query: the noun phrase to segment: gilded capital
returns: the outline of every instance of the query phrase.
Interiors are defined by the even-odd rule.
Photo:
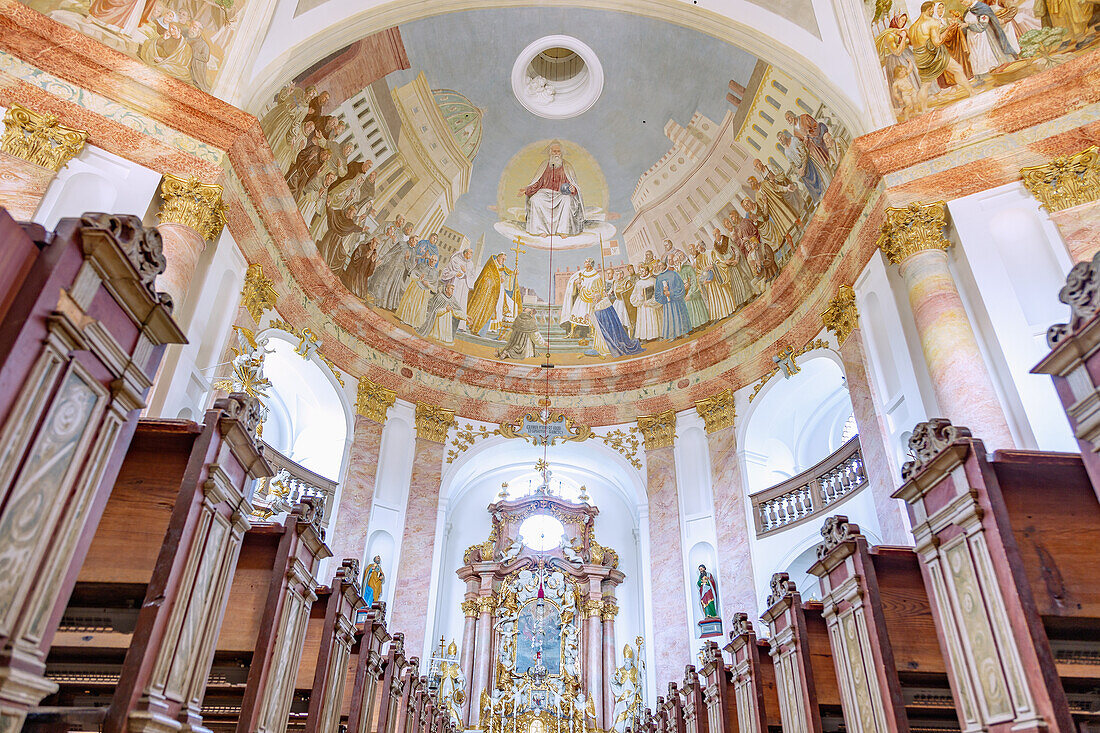
[[[1052,213],[1100,199],[1100,148],[1093,146],[1078,153],[1057,157],[1043,165],[1021,168],[1022,183],[1048,212]]]
[[[41,167],[57,172],[82,151],[88,136],[87,132],[60,124],[58,117],[48,114],[41,114],[14,103],[7,111],[4,118],[5,129],[0,142],[0,150]]]
[[[888,207],[885,211],[885,221],[877,244],[891,263],[897,265],[916,253],[927,250],[946,250],[951,246],[951,242],[945,238],[943,232],[946,226],[946,203],[941,201],[928,204],[912,203],[905,207],[898,208]]]
[[[461,605],[461,607],[465,617],[469,617],[473,618],[478,616],[479,608],[479,603],[477,598],[465,600]]]
[[[263,274],[262,265],[255,263],[247,267],[244,283],[241,294],[241,302],[258,325],[265,311],[274,308],[277,300],[277,293],[273,287],[274,282]]]
[[[454,411],[427,403],[417,402],[415,409],[415,424],[417,437],[435,442],[442,443],[446,442],[448,429],[453,425],[455,416]]]
[[[608,598],[603,600],[602,607],[600,614],[601,620],[608,621],[613,621],[619,612],[619,608],[615,599],[613,598]]]
[[[160,190],[163,202],[158,218],[163,223],[174,223],[190,227],[206,240],[211,241],[217,238],[226,222],[222,197],[222,186],[215,184],[202,183],[193,177],[186,179],[165,173]]]
[[[358,381],[357,396],[355,406],[356,413],[383,425],[387,417],[388,409],[395,404],[396,392],[386,388],[362,376]]]
[[[493,613],[497,606],[497,601],[495,597],[491,596],[484,596],[476,599],[475,603],[479,613]]]
[[[828,307],[821,314],[824,326],[835,335],[838,345],[841,345],[858,326],[858,311],[856,305],[854,290],[850,286],[841,285],[836,296],[831,300]]]
[[[600,617],[604,609],[604,602],[600,599],[587,598],[582,603],[581,611],[584,618]]]
[[[727,388],[710,397],[695,402],[696,410],[704,420],[706,432],[711,433],[734,425],[736,414],[734,397],[732,388]]]
[[[674,411],[670,409],[664,412],[638,418],[638,428],[644,437],[646,451],[672,446],[675,438],[675,425],[676,421]]]

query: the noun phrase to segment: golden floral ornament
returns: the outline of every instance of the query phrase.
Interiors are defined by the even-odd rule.
[[[312,356],[315,356],[326,365],[341,386],[345,385],[341,372],[336,366],[334,362],[319,351],[323,344],[311,328],[299,329],[280,319],[274,319],[269,322],[269,327],[283,331],[292,335],[299,339],[298,343],[295,347],[295,352],[307,360]]]
[[[62,125],[56,115],[38,113],[14,103],[7,111],[4,118],[5,129],[0,142],[0,150],[38,166],[57,172],[82,151],[88,136],[87,132]]]
[[[672,446],[674,442],[676,421],[675,412],[671,409],[663,412],[638,418],[638,429],[642,434],[647,451]]]
[[[1048,212],[1052,213],[1100,199],[1100,148],[1093,146],[1077,153],[1057,157],[1043,165],[1021,168],[1021,174],[1024,185]]]
[[[222,198],[222,185],[199,182],[195,177],[184,178],[165,173],[160,190],[163,202],[158,218],[161,223],[174,223],[192,228],[207,241],[215,241],[226,223]]]
[[[841,285],[836,296],[830,301],[829,305],[821,315],[824,326],[836,337],[838,345],[842,345],[848,337],[858,326],[858,311],[856,305],[855,292],[850,286]]]
[[[788,345],[782,348],[772,359],[778,365],[769,372],[755,385],[749,397],[749,402],[753,401],[758,395],[761,389],[782,369],[786,379],[802,370],[797,364],[796,358],[816,349],[831,349],[830,345],[822,339],[814,339],[796,351]]]
[[[274,282],[263,274],[262,266],[256,262],[247,267],[244,283],[241,294],[241,302],[255,322],[259,324],[264,312],[275,307],[277,299],[277,293],[274,288]]]
[[[429,403],[417,402],[415,409],[415,425],[418,438],[440,443],[445,443],[447,438],[447,432],[454,422],[455,414],[453,410],[449,410]]]
[[[885,218],[877,245],[895,266],[913,255],[925,250],[946,250],[951,246],[951,242],[945,238],[943,233],[946,226],[946,202],[941,201],[928,204],[914,202],[905,207],[898,208],[888,207],[885,211]]]
[[[712,433],[734,425],[736,414],[734,395],[732,388],[727,388],[710,397],[695,402],[696,410],[703,419],[705,424],[706,433]]]
[[[588,426],[578,425],[562,413],[544,409],[538,413],[528,412],[513,423],[500,423],[497,433],[507,438],[523,438],[535,445],[555,445],[558,441],[567,442],[580,442],[592,438],[592,430]]]
[[[632,426],[625,430],[615,429],[603,434],[597,433],[589,427],[574,423],[563,416],[568,422],[570,437],[556,439],[576,441],[595,439],[622,455],[635,469],[641,469],[642,465],[636,454],[641,444],[636,427]],[[494,428],[483,425],[474,426],[471,422],[457,428],[446,457],[446,463],[453,463],[463,453],[482,440],[496,436],[529,439],[529,434],[516,430],[516,423],[501,424]]]
[[[396,400],[396,392],[378,384],[365,377],[361,377],[358,383],[355,407],[356,413],[380,424],[384,424],[387,418],[388,409],[394,405]]]

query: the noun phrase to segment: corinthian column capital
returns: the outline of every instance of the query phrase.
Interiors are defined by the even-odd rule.
[[[0,143],[0,151],[55,172],[60,171],[70,160],[81,152],[88,136],[87,132],[62,125],[57,116],[38,113],[14,103],[7,111],[4,117],[5,128]]]
[[[1021,173],[1023,184],[1048,212],[1052,213],[1083,204],[1100,200],[1100,148],[1094,145],[1077,153],[1057,157],[1042,165],[1022,168]]]
[[[223,187],[217,184],[203,183],[192,177],[186,179],[166,173],[161,184],[160,191],[163,201],[158,217],[161,223],[173,223],[189,227],[199,234],[205,241],[212,241],[217,238],[226,222],[222,197]]]
[[[945,238],[943,232],[946,225],[946,202],[940,201],[928,204],[916,202],[900,208],[888,207],[885,211],[885,218],[877,245],[892,264],[898,265],[916,253],[929,250],[946,250],[951,246],[951,242]]]
[[[824,326],[835,335],[838,345],[842,345],[854,329],[858,328],[858,311],[856,305],[854,290],[850,286],[841,285],[836,296],[831,300],[828,307],[821,314]]]

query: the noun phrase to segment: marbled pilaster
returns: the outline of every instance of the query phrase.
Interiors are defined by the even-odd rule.
[[[880,417],[885,411],[876,409],[867,370],[867,365],[861,331],[857,328],[851,332],[840,345],[839,350],[859,435],[859,440],[865,473],[869,481],[884,544],[910,544],[911,540],[902,516],[902,505],[891,496],[900,484],[898,471],[892,468],[888,452],[887,433]]]
[[[646,450],[648,498],[649,502],[650,568],[652,595],[652,611],[654,622],[652,647],[654,651],[656,688],[661,690],[669,682],[678,680],[682,675],[684,666],[692,661],[688,645],[689,615],[686,606],[679,510],[673,447],[668,447]]]
[[[1051,213],[1050,217],[1057,227],[1074,262],[1090,261],[1095,254],[1100,251],[1100,201],[1094,201]]]
[[[32,219],[47,189],[56,175],[54,171],[24,160],[13,155],[0,151],[0,203],[16,221],[28,221]]]
[[[157,278],[157,287],[172,296],[177,308],[183,303],[193,278],[198,261],[206,245],[205,238],[189,225],[173,222],[163,222],[156,227],[161,234],[166,261],[166,270]]]
[[[349,454],[348,467],[336,520],[336,526],[330,541],[335,557],[351,557],[366,562],[365,557],[369,521],[373,501],[383,426],[359,414],[355,419],[354,432]]]
[[[746,508],[746,494],[742,480],[742,472],[736,457],[736,427],[731,426],[708,433],[708,450],[710,458],[712,487],[720,580],[720,601],[726,613],[745,612],[753,619],[758,613],[752,562],[749,549],[751,527],[748,522]]]
[[[956,424],[968,425],[990,448],[1000,449],[1013,448],[1014,444],[1004,413],[957,288],[948,266],[948,254],[942,249],[925,249],[913,253],[900,262],[899,270],[906,284],[909,299],[940,412]]]
[[[410,655],[427,659],[431,650],[424,647],[425,621],[428,615],[428,598],[431,584],[432,564],[444,451],[444,443],[419,437],[415,441],[414,463],[409,488],[393,612],[392,628],[404,632],[406,649]]]

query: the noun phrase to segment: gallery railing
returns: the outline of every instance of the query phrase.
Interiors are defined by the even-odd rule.
[[[867,483],[858,435],[851,439],[836,451],[809,469],[779,484],[750,496],[757,536],[761,537],[796,525],[825,513],[830,506],[860,490]]]
[[[263,448],[265,457],[274,469],[274,476],[257,480],[253,498],[255,510],[254,514],[263,519],[289,511],[305,496],[316,496],[324,499],[324,517],[330,517],[338,483],[308,469],[265,443]]]

